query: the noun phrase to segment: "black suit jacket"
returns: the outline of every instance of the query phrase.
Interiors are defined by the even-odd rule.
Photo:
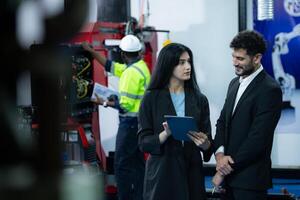
[[[246,189],[261,190],[266,190],[272,186],[271,175],[271,160],[270,156],[272,147],[274,132],[281,114],[282,94],[280,87],[275,80],[264,71],[261,71],[248,86],[241,97],[233,113],[232,112],[239,83],[239,78],[237,77],[230,82],[224,106],[222,110],[216,126],[216,135],[214,141],[216,151],[222,144],[225,149],[225,155],[230,155],[233,159],[235,163],[233,165],[234,171],[224,179],[229,186]]]
[[[175,140],[171,135],[162,145],[159,141],[159,133],[164,130],[162,124],[165,120],[163,115],[177,115],[168,89],[163,90],[154,90],[146,92],[140,107],[139,116],[139,127],[138,136],[140,149],[144,152],[151,153],[146,163],[146,168],[144,186],[144,199],[151,200],[169,199],[176,200],[181,200],[204,199],[205,194],[204,177],[202,169],[202,157],[200,153],[201,149],[196,146],[193,142],[183,142]],[[185,89],[185,115],[194,117],[197,123],[199,130],[207,134],[211,141],[211,128],[209,114],[209,107],[207,99],[203,94],[196,95],[189,89]],[[212,151],[208,150],[203,152],[204,160],[209,161]]]

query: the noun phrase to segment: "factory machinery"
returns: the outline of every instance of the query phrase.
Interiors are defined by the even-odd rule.
[[[98,106],[91,101],[91,97],[95,82],[108,87],[108,75],[103,66],[92,58],[91,54],[82,48],[81,43],[86,41],[92,45],[97,52],[104,55],[109,59],[122,62],[119,48],[117,44],[111,44],[107,45],[107,41],[116,41],[120,40],[127,34],[135,34],[140,38],[144,45],[143,57],[151,72],[156,59],[157,45],[157,34],[153,27],[138,28],[135,20],[132,19],[127,22],[98,22],[86,24],[77,35],[70,40],[55,47],[60,54],[67,58],[61,66],[68,68],[66,72],[55,80],[58,86],[62,104],[58,116],[60,123],[61,155],[62,162],[66,170],[80,168],[84,165],[92,166],[102,173],[113,176],[113,152],[107,155],[101,144],[101,137],[100,126],[102,126],[99,119],[106,116],[99,115]],[[31,73],[32,101],[32,106],[28,107],[19,107],[18,112],[20,116],[18,125],[20,129],[28,129],[28,125],[31,125],[31,132],[34,136],[38,136],[40,127],[39,118],[38,96],[41,87],[38,83],[39,79],[39,74]],[[31,54],[38,54],[49,48],[43,44],[35,44],[30,47]],[[109,183],[104,183],[106,187],[106,192],[115,197],[117,190],[113,181]]]
[[[73,88],[70,95],[71,112],[69,112],[67,129],[70,129],[65,132],[65,147],[64,151],[65,155],[64,160],[68,162],[69,160],[86,161],[90,163],[96,162],[101,169],[107,174],[106,177],[113,177],[114,172],[113,167],[113,151],[107,155],[101,144],[101,135],[100,128],[103,124],[99,123],[99,118],[108,116],[99,115],[98,106],[91,103],[90,99],[94,84],[97,83],[108,87],[108,79],[107,72],[104,71],[104,67],[91,57],[89,53],[83,50],[80,45],[84,40],[91,44],[97,52],[104,55],[109,59],[120,62],[122,62],[119,48],[116,42],[122,38],[127,34],[136,34],[144,44],[144,50],[143,55],[144,59],[151,71],[155,62],[157,47],[157,34],[153,28],[149,27],[142,29],[138,28],[135,20],[132,19],[125,23],[102,22],[90,23],[85,26],[70,42],[70,48],[75,50],[72,56],[72,82]],[[117,192],[114,181],[107,180],[105,184],[105,188],[107,195],[115,196]],[[74,132],[72,129],[76,129],[80,136],[81,145],[68,140]],[[96,153],[94,157],[92,152]],[[75,140],[77,139],[75,135]]]
[[[98,114],[98,106],[94,105],[90,100],[94,84],[97,83],[107,86],[108,82],[107,77],[107,72],[104,71],[104,67],[94,60],[89,53],[83,50],[80,44],[84,41],[86,41],[93,45],[94,49],[108,58],[116,61],[121,62],[120,51],[118,45],[106,45],[107,41],[115,41],[119,40],[128,33],[128,27],[131,27],[130,32],[138,35],[145,45],[144,58],[151,70],[156,57],[157,45],[157,37],[155,31],[148,31],[149,30],[155,30],[148,27],[145,35],[141,30],[135,29],[133,21],[125,23],[102,22],[90,23],[85,26],[77,36],[75,36],[69,44],[72,54],[71,58],[72,62],[72,84],[69,101],[70,109],[68,120],[68,124],[71,129],[75,127],[80,134],[80,141],[81,139],[83,149],[89,150],[89,148],[95,147],[96,157],[99,162],[101,168],[105,171],[110,169],[112,167],[107,165],[105,153],[101,145],[101,135],[100,130],[99,117],[106,117]],[[79,158],[89,161],[96,161],[88,156],[76,156]],[[70,159],[74,161],[74,157]],[[64,158],[68,160],[70,158]]]

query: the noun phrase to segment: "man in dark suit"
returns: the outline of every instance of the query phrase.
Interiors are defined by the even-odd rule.
[[[262,56],[266,49],[266,44],[261,34],[254,31],[242,31],[232,39],[230,46],[233,50],[232,59],[237,77],[232,80],[229,85],[225,102],[219,118],[216,125],[216,135],[214,140],[215,154],[217,164],[216,168],[217,172],[213,180],[216,186],[223,181],[226,192],[223,199],[238,200],[260,200],[267,199],[267,189],[272,187],[271,172],[271,160],[270,156],[273,142],[274,131],[280,117],[282,100],[282,93],[280,87],[275,80],[264,71],[261,62]]]

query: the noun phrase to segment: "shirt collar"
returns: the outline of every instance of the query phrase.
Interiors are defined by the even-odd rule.
[[[262,65],[260,65],[258,69],[254,72],[245,78],[240,77],[239,79],[239,83],[242,84],[246,84],[251,82],[263,69]]]
[[[134,59],[130,62],[127,64],[126,63],[127,67],[128,67],[132,65],[142,59],[139,57],[135,59]]]

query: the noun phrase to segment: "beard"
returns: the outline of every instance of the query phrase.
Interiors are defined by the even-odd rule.
[[[235,66],[235,74],[238,76],[248,76],[254,72],[255,70],[255,69],[254,65],[250,64],[242,67],[240,66]]]

